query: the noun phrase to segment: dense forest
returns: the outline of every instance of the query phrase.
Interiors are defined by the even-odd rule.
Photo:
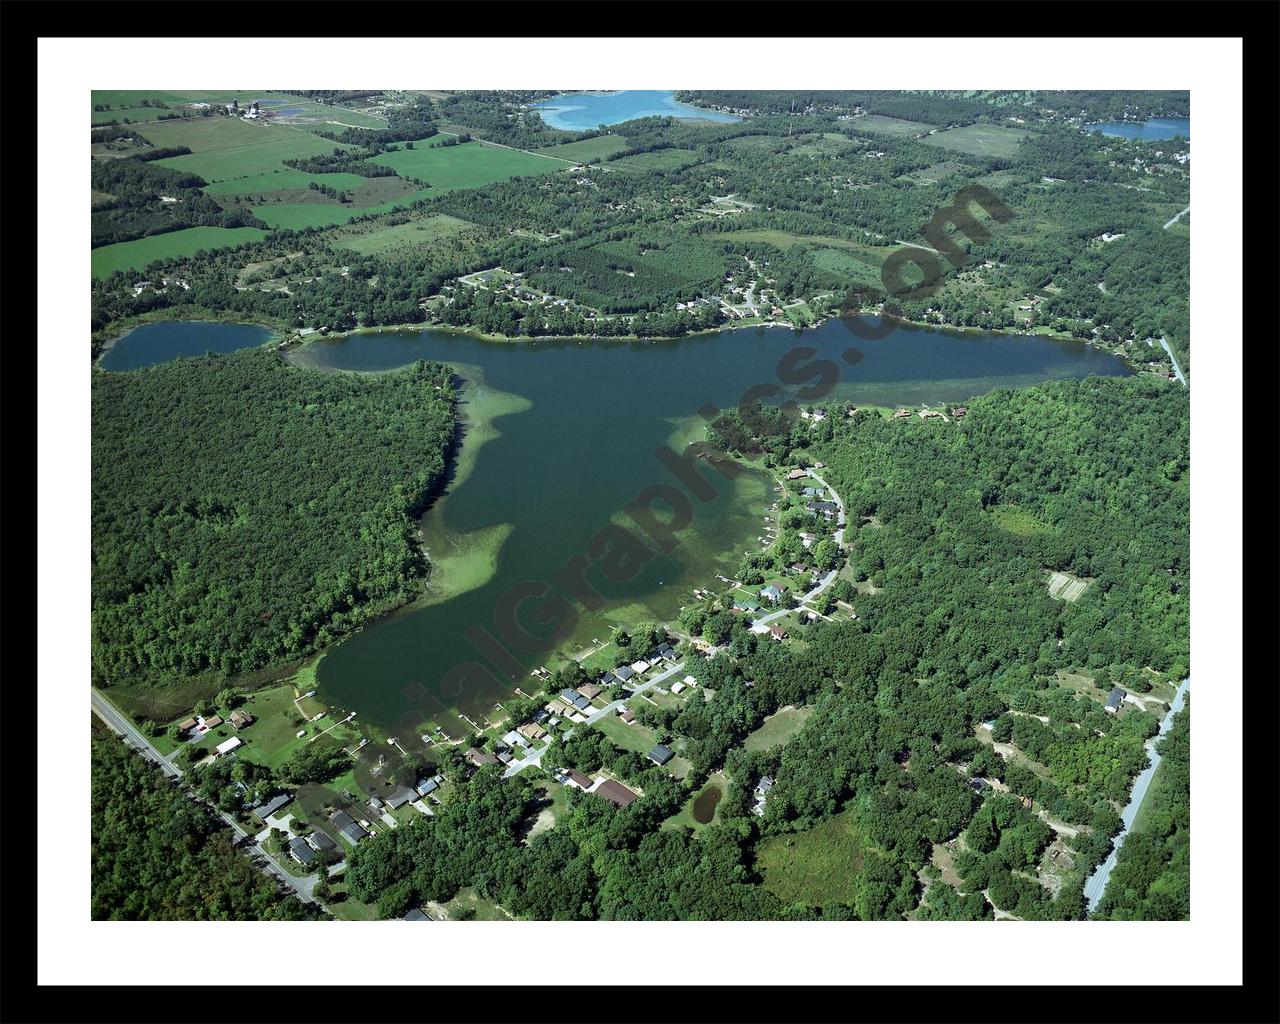
[[[1109,851],[1133,777],[1147,763],[1143,743],[1158,730],[1157,715],[1135,707],[1118,716],[1102,711],[1102,696],[1114,682],[1140,693],[1181,677],[1188,667],[1187,395],[1139,378],[1088,378],[978,397],[962,422],[887,419],[831,403],[831,415],[817,424],[749,411],[737,425],[770,460],[819,459],[850,511],[850,560],[857,583],[839,591],[859,616],[797,628],[798,646],[762,639],[714,598],[681,613],[680,627],[727,648],[708,661],[689,663],[707,697],[673,709],[642,707],[636,716],[691,762],[688,778],[678,783],[592,729],[553,744],[545,764],[612,773],[643,793],[621,811],[595,797],[571,792],[568,817],[524,844],[519,837],[540,808],[535,770],[500,783],[497,765],[468,778],[459,758],[447,769],[460,784],[442,814],[362,844],[350,863],[351,892],[391,916],[423,899],[447,899],[467,884],[519,916],[564,919],[983,919],[998,911],[1026,919],[1081,919],[1084,879]],[[839,814],[853,823],[861,849],[849,897],[831,901],[781,900],[762,874],[761,850],[808,834]],[[1185,857],[1185,810],[1168,795],[1144,840],[1122,852],[1121,891],[1105,913],[1181,917],[1173,892]],[[713,825],[699,830],[659,828],[718,769],[732,780]],[[789,705],[814,708],[803,729],[780,749],[748,751],[742,741],[770,715]],[[1092,581],[1077,602],[1055,601],[1046,587],[1051,568]],[[928,861],[940,844],[953,844],[959,887],[939,880]],[[1055,891],[1035,878],[1051,849],[1068,864]],[[747,809],[755,782],[766,774],[775,780],[763,817]],[[1060,683],[1061,672],[1088,673],[1100,689],[1092,697]],[[579,681],[575,665],[547,680],[547,694]],[[1176,731],[1166,743],[1174,774],[1185,735]],[[1016,747],[1018,757],[996,752],[994,744]]]
[[[303,920],[319,918],[317,909],[300,901],[251,864],[247,856],[234,847],[235,834],[202,803],[189,797],[156,767],[112,735],[96,734],[91,745],[91,855],[92,919],[99,920]]]
[[[93,672],[100,685],[131,675],[161,681],[174,675],[239,672],[309,653],[411,597],[428,567],[414,537],[414,520],[441,481],[455,434],[452,372],[442,364],[424,363],[376,377],[296,369],[271,350],[252,349],[226,355],[186,359],[127,373],[94,373],[92,390]]]

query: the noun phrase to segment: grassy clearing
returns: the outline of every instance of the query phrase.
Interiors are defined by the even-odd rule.
[[[634,720],[631,724],[623,723],[617,715],[609,715],[599,721],[595,727],[605,734],[620,749],[633,751],[646,756],[656,743],[656,736],[649,728]]]
[[[592,163],[626,150],[627,146],[626,140],[618,136],[604,135],[588,139],[540,149],[534,151],[541,154],[581,163]]]
[[[1045,523],[1029,510],[1013,504],[1005,504],[992,507],[988,513],[994,522],[1004,530],[1019,536],[1028,536],[1053,532],[1052,526]]]
[[[401,149],[379,155],[372,162],[392,167],[399,175],[428,181],[432,195],[463,188],[474,188],[505,181],[520,176],[551,173],[569,166],[566,162],[517,151],[471,142],[447,147],[416,144],[413,150]]]
[[[126,122],[133,123],[154,121],[173,112],[169,108],[153,106],[140,106],[136,107],[113,108],[109,110],[92,112],[92,124],[96,125],[116,122],[122,124]]]
[[[799,732],[815,709],[812,705],[801,707],[788,707],[767,718],[764,723],[747,737],[744,743],[745,749],[749,751],[767,750],[782,745]]]
[[[504,921],[513,919],[501,906],[477,894],[471,886],[460,890],[456,896],[447,903],[443,905],[450,920]]]
[[[975,124],[947,130],[926,138],[926,142],[952,151],[985,157],[1010,158],[1016,153],[1019,142],[1030,135],[1028,131],[997,125]]]
[[[953,161],[943,161],[913,172],[903,177],[918,183],[936,183],[952,176],[971,172],[972,168],[967,165]]]
[[[676,171],[700,162],[698,153],[692,150],[672,148],[648,152],[611,161],[608,166],[612,169],[628,172],[639,172],[643,173]]]
[[[871,263],[868,259],[840,249],[828,248],[815,251],[812,255],[813,263],[818,269],[840,275],[851,283],[878,284],[881,278],[880,263]]]
[[[882,115],[866,115],[852,120],[851,125],[855,129],[895,138],[912,137],[923,135],[936,127],[932,124],[910,121]]]
[[[757,852],[757,863],[766,887],[785,903],[799,902],[816,906],[829,906],[839,903],[853,904],[856,896],[856,880],[863,863],[864,849],[850,812],[846,811],[805,832],[773,837],[761,844]]]
[[[440,214],[398,225],[380,225],[373,230],[358,234],[338,235],[331,241],[338,247],[355,251],[364,255],[382,255],[399,250],[408,251],[470,232],[483,230],[470,222],[444,214]]]
[[[105,246],[92,250],[91,258],[92,276],[96,279],[105,277],[116,271],[141,270],[156,261],[169,260],[194,255],[197,251],[223,249],[261,240],[268,233],[255,227],[229,228],[199,226]]]

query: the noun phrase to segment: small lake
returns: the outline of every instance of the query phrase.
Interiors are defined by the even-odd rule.
[[[144,324],[124,334],[100,357],[98,365],[105,370],[118,371],[132,370],[167,362],[180,357],[202,355],[207,352],[224,353],[262,345],[274,335],[273,331],[260,325],[193,321],[175,321]]]
[[[808,349],[793,380],[813,383],[802,369],[827,359],[837,380],[832,398],[889,406],[961,401],[999,387],[1025,386],[1053,379],[1130,374],[1124,361],[1085,345],[1039,337],[954,333],[902,325],[877,342],[860,339],[840,320],[809,330],[749,328],[668,341],[537,341],[499,344],[432,330],[378,332],[312,342],[289,356],[298,365],[334,370],[382,371],[427,358],[451,363],[466,381],[460,409],[467,432],[455,479],[421,521],[424,541],[443,593],[369,626],[327,652],[317,668],[321,695],[408,740],[428,718],[457,735],[459,711],[478,721],[549,655],[509,644],[477,647],[478,628],[501,637],[497,609],[532,581],[535,593],[566,594],[563,570],[610,523],[638,532],[623,510],[648,486],[689,486],[655,455],[664,444],[681,453],[689,440],[704,438],[703,405],[730,408],[754,385],[778,385],[790,396],[797,388],[780,385],[779,362],[800,345]],[[715,492],[709,500],[691,499],[693,513],[670,551],[658,554],[622,583],[605,578],[593,553],[585,577],[604,600],[598,608],[565,614],[568,650],[581,650],[617,623],[674,618],[695,587],[716,585],[716,573],[731,574],[746,551],[758,551],[766,513],[775,496],[765,474],[749,469],[730,482],[701,462],[698,470]],[[538,615],[541,597],[529,597],[520,611],[527,618]],[[515,677],[514,683],[496,670],[495,652]],[[666,522],[670,509],[658,502],[654,513]],[[547,633],[528,622],[520,620],[529,633]]]
[[[1126,121],[1095,124],[1086,126],[1088,131],[1121,138],[1153,141],[1170,139],[1175,137],[1190,138],[1190,118],[1153,118],[1145,122],[1134,122]]]
[[[716,807],[724,794],[719,786],[710,785],[699,794],[692,805],[692,815],[695,821],[701,824],[706,824],[712,821]]]
[[[583,131],[645,117],[672,117],[725,123],[743,120],[740,116],[694,106],[676,101],[674,90],[623,90],[609,93],[582,93],[562,94],[532,106],[550,127],[564,130]]]

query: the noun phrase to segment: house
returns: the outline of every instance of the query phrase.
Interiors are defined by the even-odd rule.
[[[981,792],[986,788],[988,784],[984,778],[979,777],[975,777],[970,779],[968,783],[971,789],[977,792]]]
[[[356,845],[362,839],[368,836],[368,832],[346,812],[340,811],[331,816],[330,823],[351,845]]]
[[[222,725],[223,723],[221,716],[215,714],[213,716],[203,719],[203,726],[205,730],[210,730]]]
[[[909,418],[912,412],[908,409],[899,409],[894,414],[894,418],[899,419]]]
[[[502,742],[511,747],[519,746],[522,747],[529,747],[529,740],[523,735],[514,729],[502,736]]]
[[[817,515],[821,515],[829,519],[833,517],[838,511],[838,506],[832,501],[811,501],[806,506],[809,511]]]
[[[588,683],[577,688],[577,693],[589,700],[599,695],[602,691],[601,687],[595,684]]]
[[[317,831],[313,831],[311,835],[307,837],[307,841],[312,848],[318,852],[323,853],[334,849],[336,845],[332,839],[324,833]]]
[[[1104,706],[1104,710],[1111,713],[1117,712],[1128,693],[1122,688],[1117,686],[1112,689]]]
[[[763,588],[759,592],[760,596],[767,599],[774,604],[778,603],[783,597],[783,592],[776,586],[771,584]]]
[[[683,680],[684,684],[689,687],[692,688],[696,687],[698,681],[691,675],[686,675]]]
[[[786,477],[787,480],[793,480],[802,479],[808,476],[808,472],[804,469],[798,468],[789,472]]]
[[[415,799],[419,795],[416,791],[406,786],[400,786],[386,798],[386,805],[394,810]]]
[[[497,760],[504,764],[509,764],[515,759],[509,750],[504,749],[504,750],[497,752]]]
[[[415,907],[411,909],[403,915],[402,920],[409,921],[429,921],[432,919],[420,909]]]
[[[581,772],[575,769],[571,769],[566,772],[568,782],[584,790],[589,789],[592,784],[592,780]]]
[[[661,657],[668,661],[674,661],[678,660],[679,656],[676,650],[668,644],[660,647],[658,652]]]
[[[235,750],[238,746],[242,745],[242,741],[237,737],[233,737],[217,745],[215,756],[221,756]]]
[[[785,628],[781,626],[771,626],[768,631],[771,636],[776,640],[780,642],[786,638],[787,632]]]
[[[294,859],[304,866],[312,864],[316,859],[316,853],[303,837],[294,837],[288,844],[289,853]]]
[[[671,691],[673,694],[677,694],[687,688],[683,682],[677,681],[671,685]]]
[[[237,730],[244,728],[253,723],[254,718],[251,714],[238,710],[232,712],[229,720],[232,726]]]
[[[474,747],[470,747],[464,756],[468,762],[477,767],[496,763],[497,759],[491,754]]]
[[[754,791],[755,800],[751,809],[752,813],[758,816],[763,816],[768,795],[774,785],[773,777],[765,776],[758,781]]]
[[[547,735],[546,729],[534,723],[531,722],[519,727],[518,732],[524,736],[531,740],[538,740]]]
[[[624,683],[628,681],[634,677],[636,673],[628,666],[624,666],[614,669],[614,676]]]
[[[534,713],[531,720],[535,724],[540,724],[547,720],[551,715],[547,709],[541,708]]]
[[[591,708],[591,703],[587,698],[579,694],[575,696],[573,703],[573,708],[578,711],[589,711]]]
[[[546,710],[553,716],[560,716],[565,714],[568,709],[568,705],[561,699],[557,698],[549,703]]]
[[[259,806],[253,812],[254,816],[260,820],[264,821],[273,814],[292,800],[292,795],[288,794],[279,794],[266,803]]]
[[[188,718],[178,724],[178,729],[184,733],[188,732],[196,727],[197,723],[195,718]]]
[[[602,690],[606,690],[622,683],[612,672],[604,672],[599,678],[598,682]]]
[[[560,698],[567,705],[572,706],[577,698],[582,695],[578,692],[569,688],[565,688],[560,691]]]
[[[638,795],[613,779],[606,779],[601,782],[593,792],[597,795],[608,800],[620,809],[626,807],[637,798]]]
[[[629,724],[635,719],[635,713],[633,709],[628,708],[624,708],[621,712],[619,716],[622,722]]]
[[[733,606],[734,610],[740,611],[757,612],[761,611],[761,606],[758,602],[751,600],[735,599]]]
[[[809,486],[804,488],[803,489],[802,494],[806,497],[820,497],[826,492],[822,489]]]
[[[674,755],[671,749],[661,744],[657,744],[647,755],[650,760],[660,766],[664,765],[670,761]]]
[[[426,796],[438,789],[440,785],[432,778],[418,780],[415,787],[417,793],[421,796]],[[490,755],[484,754],[488,759],[487,763],[495,763],[495,759]]]
[[[941,413],[933,410],[927,410],[927,409],[919,412],[918,414],[920,418],[925,419],[937,418],[941,416]]]
[[[650,663],[642,659],[631,663],[630,667],[635,674],[640,675],[650,668]]]
[[[963,419],[968,413],[967,407],[962,406],[958,406],[950,409],[950,414],[953,419],[958,420]]]
[[[380,813],[384,807],[384,803],[382,799],[376,796],[374,796],[369,799],[369,807],[376,812]]]

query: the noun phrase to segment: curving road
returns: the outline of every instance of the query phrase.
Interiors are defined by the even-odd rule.
[[[1135,779],[1129,802],[1121,813],[1123,827],[1116,839],[1111,853],[1086,881],[1084,892],[1087,911],[1092,912],[1103,895],[1111,872],[1115,866],[1118,852],[1141,806],[1161,758],[1155,747],[1170,729],[1176,716],[1183,708],[1189,685],[1189,677],[1181,681],[1157,735],[1146,742],[1146,746],[1149,756],[1149,765]]]

